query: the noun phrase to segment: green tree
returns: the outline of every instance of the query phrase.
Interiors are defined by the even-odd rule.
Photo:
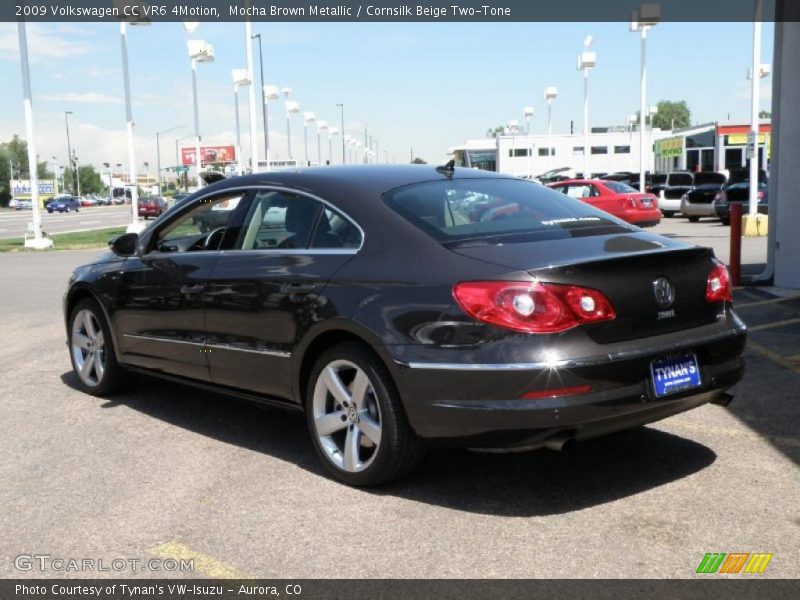
[[[652,127],[664,130],[668,130],[689,127],[691,123],[691,112],[685,100],[679,101],[660,101],[657,105],[657,113],[648,120]],[[640,121],[639,110],[637,114],[636,124],[638,125]]]
[[[9,142],[0,143],[0,204],[6,205],[11,196],[10,191],[10,178],[19,179],[28,179],[30,175],[28,165],[27,142],[15,134]],[[47,169],[47,162],[41,161],[37,165],[37,174],[40,179],[53,179],[55,175]],[[13,167],[13,174],[10,172]]]
[[[770,111],[762,110],[759,114],[759,118],[764,119],[770,119],[772,115]]]
[[[486,137],[490,138],[497,137],[497,136],[502,134],[505,130],[505,129],[502,125],[493,128],[487,129],[486,136]]]
[[[80,165],[78,168],[78,175],[80,179],[80,190],[81,194],[85,194],[102,193],[107,191],[107,186],[102,180],[99,172],[91,165]],[[71,190],[72,186],[69,182],[75,182],[73,168],[66,168],[64,174],[67,188]],[[73,190],[75,194],[78,190]]]
[[[415,157],[412,162],[411,164],[427,164],[427,162],[421,158],[419,157]]]

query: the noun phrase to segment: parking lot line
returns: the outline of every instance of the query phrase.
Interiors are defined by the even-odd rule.
[[[788,319],[760,325],[748,327],[748,331],[755,332],[779,327],[793,324],[800,323],[800,318],[791,318],[793,319]]]
[[[756,307],[759,306],[785,302],[793,300],[800,299],[800,295],[794,295],[796,296],[782,297],[769,299],[743,303],[735,303],[735,309],[738,310],[744,308]]]
[[[763,356],[771,360],[777,364],[798,374],[800,374],[800,364],[796,363],[792,359],[784,357],[773,351],[750,339],[747,343],[747,347],[754,350]]]
[[[166,559],[181,560],[193,560],[195,572],[199,572],[211,578],[218,579],[250,579],[254,578],[241,572],[234,567],[198,552],[193,550],[187,546],[178,542],[169,542],[153,548],[149,552],[155,556]]]

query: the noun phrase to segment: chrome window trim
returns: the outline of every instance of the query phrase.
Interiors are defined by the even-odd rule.
[[[134,339],[196,346],[200,347],[243,352],[258,354],[283,358],[291,358],[292,352],[274,350],[259,350],[242,348],[226,344],[221,344],[194,342],[153,336],[149,336],[130,334],[124,334],[124,337]]]
[[[361,241],[358,248],[344,248],[340,249],[334,248],[278,249],[238,250],[234,249],[222,250],[200,250],[191,252],[191,254],[216,252],[233,254],[238,253],[255,253],[262,254],[267,253],[271,255],[282,254],[293,254],[320,255],[329,254],[350,255],[358,253],[364,246],[366,235],[365,231],[351,215],[336,205],[312,193],[306,191],[284,186],[266,184],[256,185],[250,185],[238,186],[212,191],[191,200],[185,211],[181,210],[178,214],[184,214],[189,212],[188,206],[193,206],[197,203],[209,197],[230,193],[265,190],[277,191],[305,196],[326,206],[343,216],[357,228],[361,234]],[[164,253],[150,252],[143,256],[149,257],[153,254],[160,256],[179,254],[183,253]]]

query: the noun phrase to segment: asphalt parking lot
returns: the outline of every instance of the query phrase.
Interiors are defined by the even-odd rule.
[[[0,576],[178,576],[187,574],[139,571],[74,573],[18,571],[14,560],[20,553],[94,559],[170,557],[195,559],[195,576],[323,577],[381,577],[691,577],[706,552],[766,552],[775,555],[764,574],[749,577],[800,578],[800,403],[800,295],[760,287],[736,290],[737,309],[751,328],[746,379],[734,389],[736,398],[728,408],[709,405],[644,428],[585,443],[565,454],[550,451],[497,455],[443,449],[431,451],[421,468],[408,479],[377,490],[355,490],[329,480],[314,454],[302,418],[142,377],[130,391],[106,401],[76,391],[65,346],[60,301],[70,269],[92,257],[92,251],[0,254],[0,283],[3,375],[0,379],[0,507]],[[676,219],[660,225],[658,232],[713,244],[726,260],[727,229],[714,223],[692,224]],[[766,240],[745,240],[745,263],[763,262]]]

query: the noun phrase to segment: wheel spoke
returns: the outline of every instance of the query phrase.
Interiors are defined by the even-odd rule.
[[[87,309],[83,313],[83,322],[85,331],[87,335],[91,338],[95,338],[96,332],[91,314]]]
[[[367,390],[369,386],[369,380],[366,374],[360,369],[358,369],[355,377],[351,385],[351,397],[357,408],[360,410],[365,407],[365,399]]]
[[[89,353],[85,358],[80,373],[81,378],[85,381],[88,381],[89,376],[92,370],[94,362],[94,353]]]
[[[359,455],[361,436],[361,431],[355,427],[348,428],[348,430],[344,446],[344,469],[353,473],[357,468],[359,460]]]
[[[87,336],[79,332],[73,332],[73,344],[78,347],[84,350],[88,349],[90,345],[90,338]]]
[[[345,405],[349,405],[351,399],[336,370],[332,367],[328,366],[322,373],[322,378],[325,385],[328,390],[339,404]]]
[[[100,348],[104,346],[104,335],[102,329],[98,329],[94,338],[94,341],[95,347]]]
[[[381,426],[373,420],[371,416],[367,413],[365,413],[361,415],[360,414],[358,426],[364,435],[377,446],[380,444],[381,436]]]
[[[337,411],[316,418],[315,425],[319,436],[329,436],[338,431],[344,429],[347,425],[347,421],[345,413],[342,411]]]
[[[98,382],[102,379],[104,372],[104,366],[102,358],[103,356],[102,351],[95,351],[94,356],[94,362],[95,374]]]

